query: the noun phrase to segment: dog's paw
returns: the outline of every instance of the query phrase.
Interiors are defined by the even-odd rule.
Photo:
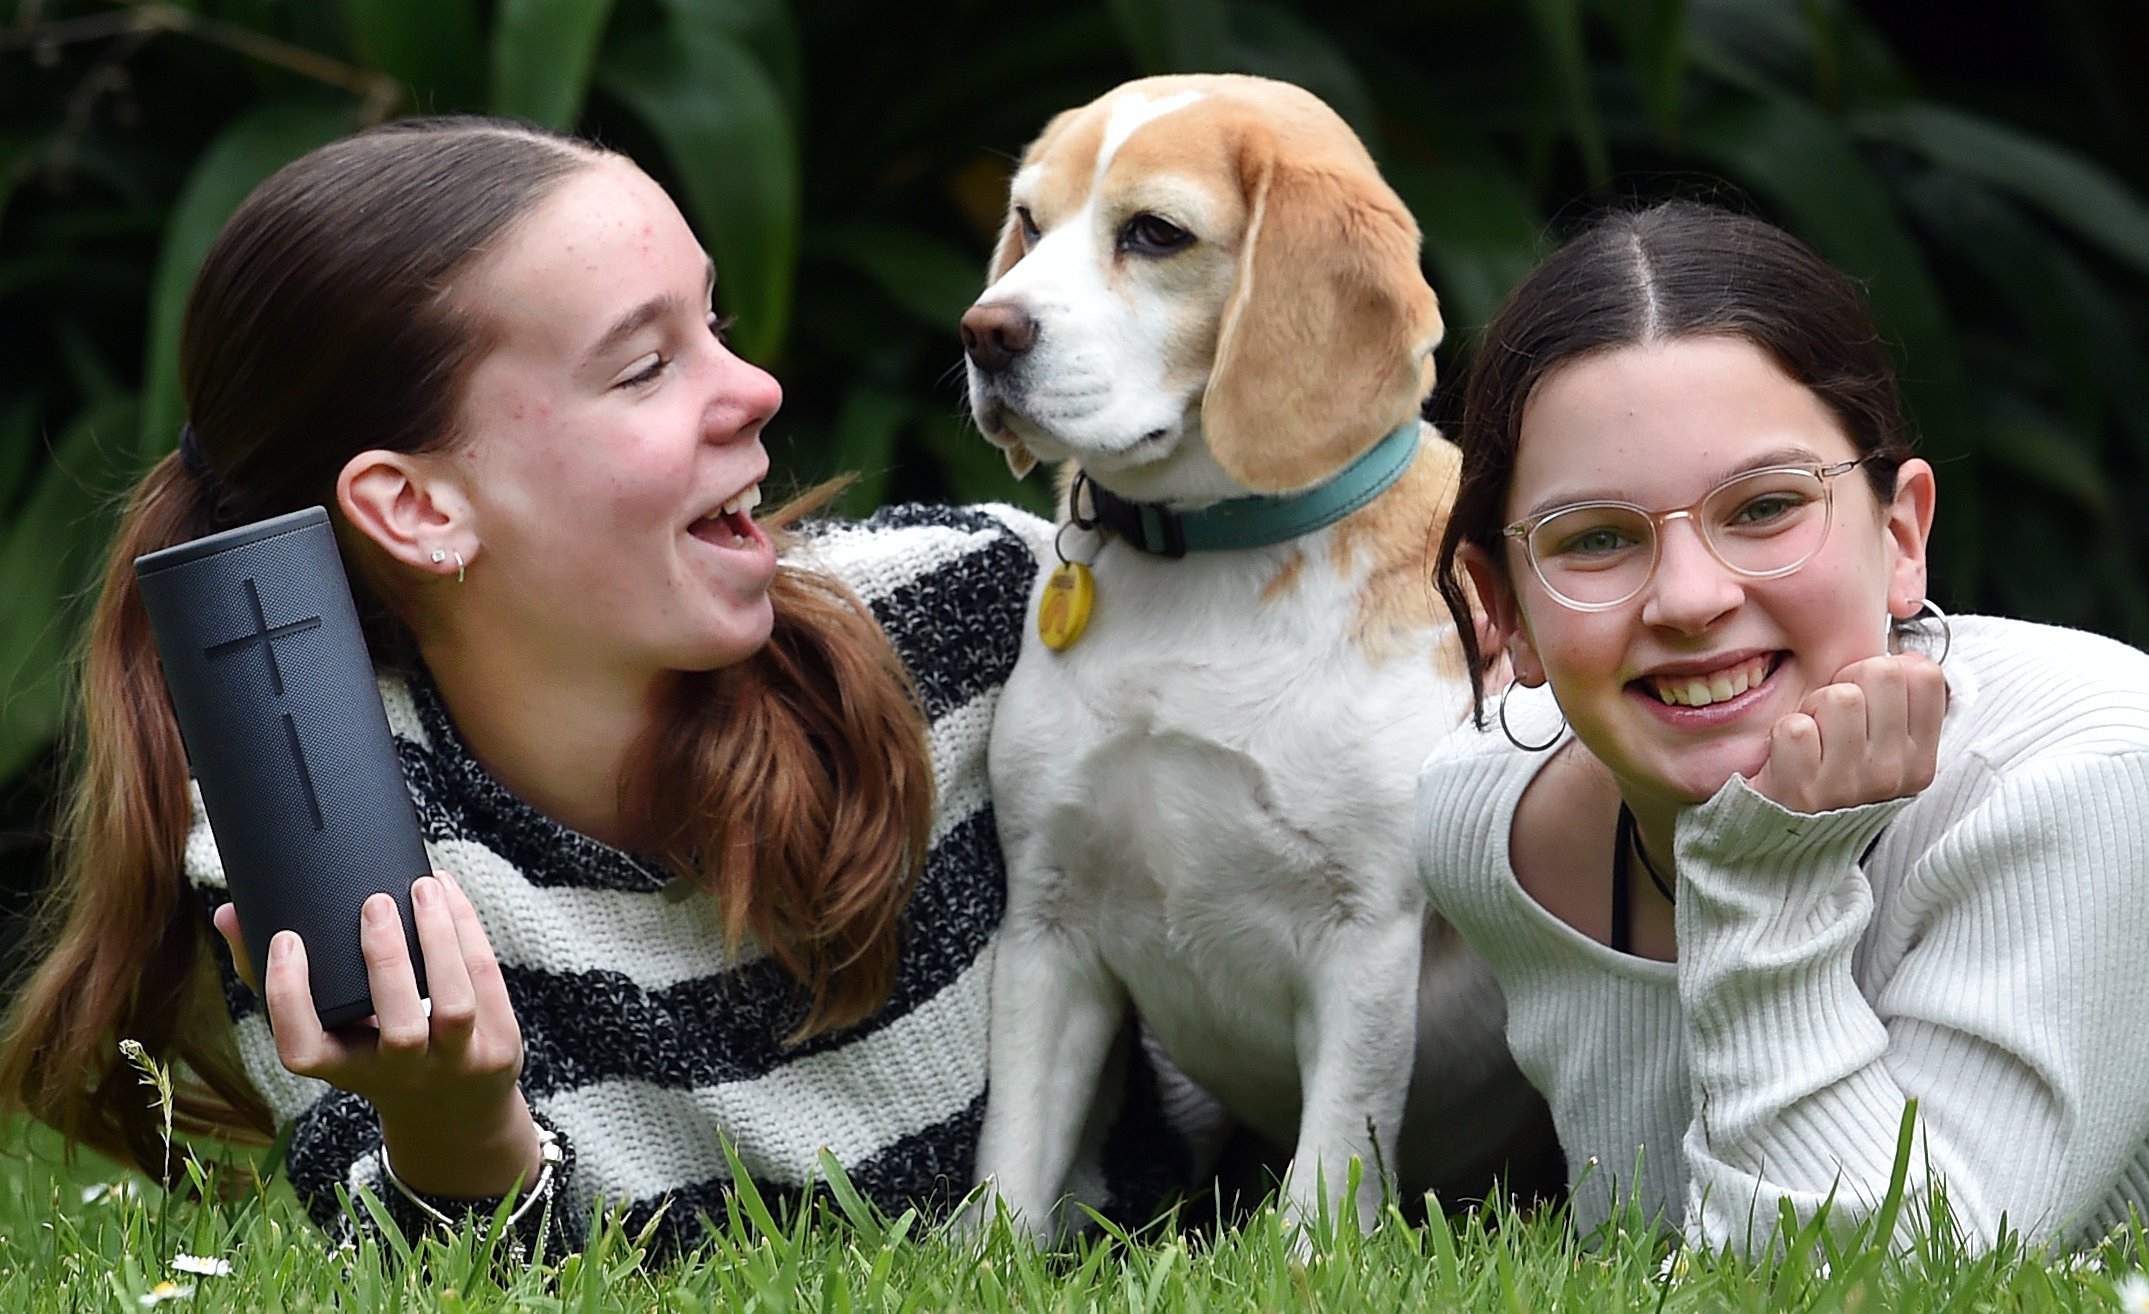
[[[946,1224],[946,1234],[951,1241],[973,1250],[981,1250],[998,1234],[1003,1232],[1017,1240],[1042,1249],[1054,1241],[1049,1217],[1033,1220],[1029,1212],[1013,1209],[987,1181],[974,1188]]]

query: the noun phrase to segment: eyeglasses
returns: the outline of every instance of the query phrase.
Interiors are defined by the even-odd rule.
[[[1777,578],[1796,571],[1818,553],[1832,525],[1832,480],[1876,458],[1870,456],[1833,465],[1769,467],[1745,472],[1724,481],[1690,506],[1655,513],[1628,502],[1605,500],[1566,505],[1506,527],[1504,536],[1522,540],[1537,578],[1557,601],[1578,611],[1603,611],[1630,601],[1648,586],[1660,561],[1663,527],[1673,519],[1689,519],[1714,558],[1737,575],[1758,579]]]

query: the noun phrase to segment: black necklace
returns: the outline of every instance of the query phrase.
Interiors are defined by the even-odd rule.
[[[1616,825],[1612,882],[1610,947],[1621,953],[1631,952],[1631,906],[1629,854],[1638,854],[1652,884],[1668,903],[1676,904],[1675,892],[1654,865],[1640,840],[1636,820],[1627,805],[1621,802]]]
[[[1638,824],[1626,805],[1621,803],[1621,822],[1625,835],[1631,839],[1634,852],[1639,858],[1652,883],[1668,904],[1676,904],[1676,894],[1665,878],[1654,865],[1638,833]]]

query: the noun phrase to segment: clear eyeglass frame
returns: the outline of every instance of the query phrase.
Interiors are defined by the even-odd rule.
[[[1796,464],[1765,467],[1738,472],[1709,489],[1701,498],[1685,506],[1656,512],[1629,502],[1605,499],[1561,505],[1505,527],[1503,537],[1518,539],[1538,581],[1556,602],[1579,612],[1599,612],[1623,606],[1648,589],[1661,562],[1663,534],[1670,520],[1688,519],[1711,557],[1732,573],[1747,579],[1774,579],[1792,574],[1810,561],[1825,544],[1833,526],[1833,479],[1880,457],[1879,452],[1851,460],[1826,466]],[[1761,571],[1744,568],[1727,559],[1698,513],[1727,487],[1760,476],[1796,474],[1814,477],[1821,488],[1822,526],[1811,548],[1789,564]],[[1549,521],[1575,512],[1600,509],[1630,512],[1650,526],[1648,567],[1632,590],[1610,601],[1581,601],[1564,594],[1552,581],[1537,551],[1535,532]]]

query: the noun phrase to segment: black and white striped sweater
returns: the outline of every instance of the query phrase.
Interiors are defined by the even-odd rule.
[[[917,683],[927,715],[939,797],[928,860],[907,913],[906,941],[892,999],[862,1024],[787,1048],[781,1041],[801,1015],[802,991],[750,947],[727,959],[713,897],[673,884],[624,853],[562,827],[511,794],[476,764],[423,676],[382,678],[383,698],[434,864],[454,873],[475,904],[504,969],[527,1051],[522,1083],[531,1106],[572,1146],[573,1166],[557,1187],[570,1235],[596,1200],[624,1210],[633,1228],[669,1203],[657,1240],[668,1250],[695,1241],[701,1213],[721,1221],[728,1209],[727,1141],[766,1197],[798,1197],[817,1176],[817,1153],[827,1146],[862,1193],[893,1212],[909,1204],[945,1207],[969,1186],[984,1100],[990,953],[1004,909],[1005,879],[987,786],[986,747],[998,696],[1016,656],[1045,523],[1011,508],[904,507],[809,534],[800,556],[848,584],[870,607]],[[287,1172],[319,1222],[342,1228],[334,1187],[367,1185],[392,1202],[378,1175],[378,1122],[365,1100],[282,1069],[260,1004],[223,959],[227,998],[245,1064],[279,1118],[293,1123]],[[1183,1108],[1183,1091],[1166,1098],[1146,1060],[1129,1064],[1124,1105],[1080,1195],[1138,1214],[1191,1176],[1190,1148],[1163,1108]],[[197,794],[185,869],[208,906],[225,900],[222,870]]]

